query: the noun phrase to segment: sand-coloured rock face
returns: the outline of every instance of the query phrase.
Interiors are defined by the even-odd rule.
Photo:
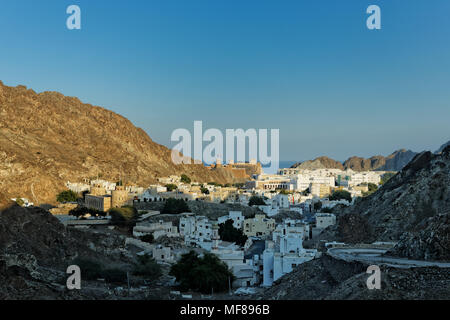
[[[52,92],[37,93],[23,86],[9,87],[0,82],[0,204],[5,204],[10,198],[25,197],[36,203],[55,203],[55,194],[64,189],[64,183],[68,181],[76,182],[98,176],[115,182],[121,177],[143,186],[156,181],[157,177],[186,174],[196,181],[202,182],[215,181],[221,183],[233,182],[232,174],[224,170],[208,170],[202,165],[176,165],[172,163],[170,150],[164,146],[157,144],[141,129],[136,127],[127,119],[109,110],[83,103],[79,99]]]

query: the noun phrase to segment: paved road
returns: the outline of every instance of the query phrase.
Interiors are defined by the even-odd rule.
[[[398,268],[428,267],[436,266],[442,268],[450,268],[450,262],[438,262],[415,260],[411,260],[404,258],[386,257],[382,256],[388,249],[370,248],[328,248],[328,254],[337,259],[348,261],[357,261],[361,262],[381,265],[382,264],[387,265]]]

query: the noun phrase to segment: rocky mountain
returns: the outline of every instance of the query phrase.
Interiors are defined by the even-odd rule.
[[[315,159],[297,163],[292,166],[292,168],[306,169],[311,170],[317,169],[334,168],[340,169],[344,170],[344,166],[338,161],[332,159],[325,156],[323,156]]]
[[[125,257],[123,253],[125,246],[125,237],[116,237],[109,235],[97,234],[93,236],[86,232],[74,229],[67,229],[53,216],[48,212],[40,208],[22,208],[15,205],[0,212],[0,300],[7,299],[44,299],[83,298],[85,293],[70,291],[65,288],[66,269],[72,260],[78,257],[95,259],[109,265],[118,263],[123,264],[125,260],[131,262],[131,257]],[[90,293],[84,298],[95,298]]]
[[[370,158],[365,159],[367,158],[358,157],[354,156],[355,157],[351,157],[345,161],[344,162],[344,168],[347,169],[351,169],[355,171],[368,171],[375,170],[379,168],[384,166],[386,162],[386,158],[382,156],[374,156]]]
[[[450,191],[450,145],[439,154],[434,154],[427,152],[420,153],[405,167],[375,192],[367,197],[359,199],[354,205],[334,210],[338,217],[336,225],[325,230],[320,236],[324,239],[342,241],[350,243],[371,243],[375,241],[391,241],[398,242],[397,246],[392,250],[392,254],[404,257],[414,257],[418,259],[437,260],[448,260],[450,249],[449,227]]]
[[[450,141],[447,142],[440,147],[439,149],[434,152],[436,153],[441,153],[445,148],[446,147],[450,145]]]
[[[129,182],[136,183],[144,186],[155,181],[159,177],[185,173],[195,181],[204,182],[213,181],[224,183],[233,181],[233,175],[225,170],[208,170],[202,164],[176,165],[171,161],[171,151],[166,147],[156,143],[141,129],[136,127],[127,119],[109,110],[83,103],[79,99],[65,96],[56,92],[37,93],[23,86],[9,87],[0,82],[0,204],[4,204],[12,197],[25,197],[36,203],[54,203],[56,194],[64,189],[64,184],[68,181],[77,182],[97,176],[116,182],[120,177]]]
[[[410,150],[401,149],[401,150],[396,151],[390,155],[385,158],[385,164],[379,167],[375,168],[375,170],[388,171],[399,171],[409,163],[417,154],[417,153]]]
[[[292,272],[285,275],[260,294],[248,298],[254,300],[260,299],[265,300],[383,300],[450,299],[450,280],[447,270],[436,268],[422,268],[398,269],[388,266],[380,265],[381,275],[381,290],[368,290],[366,283],[368,276],[366,272],[368,265],[357,262],[347,262],[334,259],[326,254],[322,257],[302,264],[296,267]]]
[[[368,158],[354,156],[349,158],[342,163],[325,156],[310,160],[294,164],[291,168],[310,169],[308,170],[319,169],[325,169],[327,168],[344,170],[351,169],[355,171],[370,171],[374,170],[385,171],[400,171],[417,153],[410,150],[401,149],[394,152],[386,157],[379,155]]]

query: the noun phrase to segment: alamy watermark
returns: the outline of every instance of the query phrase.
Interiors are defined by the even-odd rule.
[[[224,134],[221,130],[214,128],[210,128],[203,132],[203,121],[194,121],[193,136],[189,130],[182,128],[177,129],[172,132],[171,137],[171,142],[179,142],[172,149],[172,160],[174,164],[211,164],[225,159],[230,163],[235,161],[240,162],[245,162],[248,151],[248,159],[253,159],[257,160],[271,171],[276,171],[279,166],[279,129],[270,129],[270,154],[269,156],[268,129],[255,129],[251,128],[244,131],[244,129],[226,129]],[[208,144],[204,147],[202,142],[208,142]]]
[[[66,284],[68,289],[70,290],[74,290],[75,289],[80,290],[81,288],[81,270],[79,266],[75,265],[70,265],[67,269],[66,273],[70,275],[67,280]]]
[[[366,23],[367,27],[370,30],[375,30],[373,29],[380,30],[381,28],[381,10],[379,6],[375,5],[371,5],[367,8],[366,13],[371,15],[366,19]]]
[[[381,289],[381,271],[378,265],[370,265],[367,269],[366,274],[371,274],[368,278],[366,284],[368,289],[370,290],[377,289]]]
[[[73,30],[75,29],[80,30],[81,28],[81,10],[79,6],[75,5],[71,5],[67,7],[66,12],[66,13],[71,15],[66,19],[66,25],[69,30]]]

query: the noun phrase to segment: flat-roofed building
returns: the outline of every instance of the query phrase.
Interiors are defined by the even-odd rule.
[[[88,194],[86,195],[85,196],[85,206],[90,209],[93,209],[105,212],[109,210],[111,207],[111,196],[109,195],[96,195]]]

